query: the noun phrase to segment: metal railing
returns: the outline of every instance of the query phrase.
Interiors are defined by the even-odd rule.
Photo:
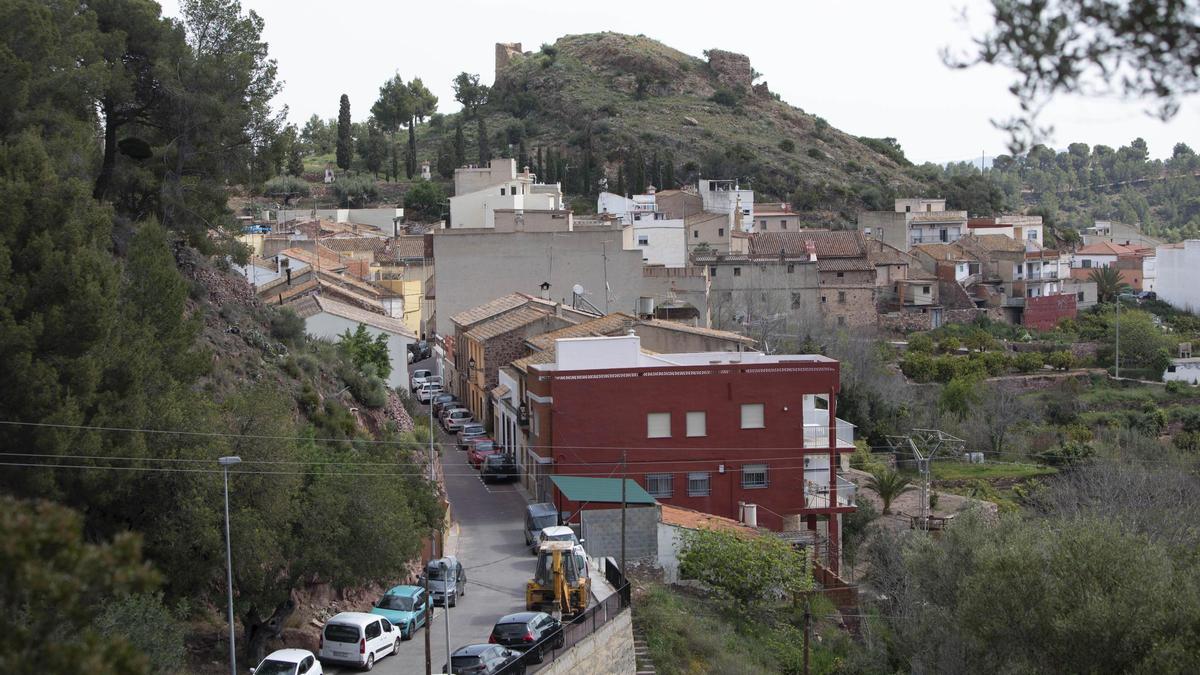
[[[830,487],[826,484],[822,484],[806,481],[805,486],[805,506],[810,509],[830,507]],[[836,506],[841,507],[854,505],[857,486],[852,482],[839,475],[837,479],[837,489]]]
[[[811,449],[830,447],[829,428],[827,424],[815,423],[804,423],[804,448]],[[835,418],[837,447],[854,448],[854,431],[855,425],[839,418]]]
[[[1015,275],[1014,281],[1031,280],[1055,280],[1059,278],[1057,270],[1044,270]]]
[[[563,620],[559,629],[546,635],[526,649],[521,659],[509,663],[497,673],[512,674],[523,672],[530,666],[538,667],[550,663],[627,610],[631,604],[631,587],[612,559],[607,557],[604,565],[605,577],[616,591],[605,599],[590,606],[575,617]],[[542,657],[541,664],[534,664],[539,653]]]

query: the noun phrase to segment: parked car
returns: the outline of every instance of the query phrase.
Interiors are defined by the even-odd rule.
[[[1136,297],[1140,300],[1150,300],[1152,301],[1157,299],[1157,295],[1155,291],[1144,290],[1138,293]]]
[[[426,369],[418,369],[413,371],[412,375],[410,377],[410,389],[415,392],[429,377],[433,376],[433,371]]]
[[[251,675],[323,675],[322,666],[313,653],[304,649],[282,649],[271,653],[256,667],[250,669]]]
[[[498,450],[493,442],[481,442],[471,444],[470,448],[467,453],[467,460],[472,467],[479,469],[485,458],[497,454]]]
[[[400,627],[402,640],[408,640],[412,638],[416,629],[426,623],[426,612],[429,601],[424,588],[416,586],[400,585],[389,589],[375,604],[370,613],[385,617],[394,625]]]
[[[524,675],[525,667],[520,653],[497,644],[474,644],[461,647],[451,654],[450,662],[444,666],[443,671],[455,675],[491,675],[502,672],[506,675]]]
[[[428,403],[433,396],[442,393],[442,388],[440,384],[427,381],[418,388],[416,395],[419,402],[424,403]]]
[[[457,446],[459,450],[468,450],[469,440],[485,437],[487,433],[485,426],[477,422],[473,422],[468,424],[464,424],[457,434]]]
[[[443,401],[440,403],[436,403],[434,409],[434,414],[440,421],[443,414],[448,411],[458,408],[465,408],[465,405],[460,401],[456,399],[454,399],[447,401]],[[443,392],[444,395],[447,392]]]
[[[562,525],[554,525],[556,526],[545,527],[540,531],[538,541],[539,543],[547,541],[569,541],[573,544],[579,544],[580,542],[574,530],[568,526]]]
[[[428,578],[430,596],[434,606],[446,604],[448,599],[449,607],[455,607],[458,597],[465,596],[466,582],[466,576],[461,562],[454,556],[447,556],[442,558],[429,561],[426,565],[421,578],[422,586]]]
[[[454,395],[443,390],[443,392],[436,395],[431,399],[430,404],[433,409],[433,413],[436,417],[440,411],[439,404],[456,401]]]
[[[484,458],[481,467],[481,478],[484,483],[503,482],[510,482],[515,481],[520,477],[514,457],[507,453],[502,452],[489,455]]]
[[[561,622],[545,612],[520,612],[504,616],[497,621],[489,637],[489,643],[498,644],[514,650],[525,652],[527,663],[543,663],[545,651],[549,649],[561,649],[566,642]]]
[[[431,375],[426,378],[425,382],[428,384],[436,384],[440,387],[444,387],[444,381],[442,375]]]
[[[431,349],[427,340],[421,340],[410,344],[406,347],[412,356],[414,361],[419,361],[430,357],[431,353]]]
[[[402,632],[386,618],[374,614],[358,612],[342,612],[329,619],[324,626],[320,638],[318,656],[323,663],[340,662],[371,670],[378,659],[398,651]]]
[[[473,421],[473,417],[471,412],[464,408],[452,409],[444,413],[442,417],[442,423],[445,430],[449,432],[457,432],[463,425]]]
[[[558,511],[552,503],[535,503],[527,506],[525,513],[525,543],[536,555],[536,545],[539,541],[539,535],[543,528],[558,525]]]

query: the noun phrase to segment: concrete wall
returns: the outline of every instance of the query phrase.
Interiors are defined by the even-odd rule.
[[[1160,298],[1178,309],[1194,313],[1200,312],[1200,284],[1196,284],[1197,274],[1196,270],[1200,268],[1200,239],[1192,239],[1184,242],[1183,247],[1161,246],[1157,248],[1157,269],[1156,292]]]
[[[626,226],[623,231],[623,249],[628,250],[641,250],[644,263],[651,265],[660,265],[673,268],[685,267],[687,261],[686,250],[686,232],[683,219],[659,220],[643,219]]]
[[[657,307],[669,302],[678,302],[690,305],[698,311],[698,326],[703,327],[711,327],[711,318],[709,312],[709,289],[708,278],[703,267],[666,268],[662,267],[644,267],[642,271],[642,281],[640,289],[640,297],[654,298]]]
[[[387,335],[388,350],[392,371],[386,381],[390,388],[400,387],[407,388],[409,381],[408,375],[407,346],[412,340],[399,335],[389,333],[368,325],[366,329],[372,337],[382,334]],[[341,334],[348,330],[354,333],[360,323],[342,318],[325,312],[321,312],[305,320],[305,330],[310,336],[336,341]]]
[[[618,504],[615,508],[585,509],[581,514],[583,546],[590,556],[599,558],[610,556],[619,560],[621,552],[621,510]],[[627,560],[652,559],[658,556],[658,536],[659,508],[655,506],[628,506],[626,510],[626,526],[625,547]],[[681,488],[686,490],[686,484]]]
[[[1162,377],[1164,382],[1175,381],[1181,381],[1190,384],[1200,384],[1200,362],[1195,362],[1191,360],[1181,361],[1173,361],[1171,366],[1164,372]]]
[[[682,548],[682,536],[686,529],[659,522],[657,531],[658,545],[658,565],[661,569],[663,574],[663,582],[669,584],[676,583],[679,579],[679,555]]]
[[[631,611],[626,610],[611,619],[594,633],[579,642],[547,666],[537,671],[543,675],[632,675],[637,672],[631,616]]]
[[[865,211],[858,214],[857,229],[866,233],[871,237],[882,241],[902,251],[909,251],[910,243],[907,233],[907,218],[904,212],[870,211]]]
[[[573,284],[582,284],[588,293],[587,299],[605,311],[605,270],[610,288],[608,310],[633,312],[642,287],[642,265],[640,251],[621,251],[619,230],[578,231],[565,233],[500,233],[483,230],[441,230],[433,238],[436,291],[436,332],[445,335],[452,334],[451,316],[518,290],[539,297],[542,293],[539,284],[550,282],[550,299],[570,304]]]
[[[310,219],[317,218],[342,223],[353,223],[378,228],[388,235],[393,235],[394,217],[404,218],[404,208],[374,208],[369,209],[282,209],[276,212],[279,222],[285,222],[292,219]]]
[[[781,328],[782,332],[795,333],[800,324],[823,316],[820,300],[821,291],[815,264],[803,261],[772,262],[720,261],[709,265],[710,287],[710,311],[714,328],[737,331],[741,326],[739,320],[747,315],[752,319],[782,315],[788,316]],[[717,270],[714,277],[712,270],[713,266]],[[735,268],[741,271],[735,276]]]

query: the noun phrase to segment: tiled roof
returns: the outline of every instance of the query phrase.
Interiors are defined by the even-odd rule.
[[[1077,254],[1090,255],[1131,255],[1136,252],[1130,247],[1108,241],[1101,241],[1082,247],[1076,251]]]
[[[661,506],[660,517],[663,524],[695,530],[703,529],[716,530],[747,535],[755,535],[759,534],[757,530],[732,519],[663,503]]]
[[[288,248],[280,252],[280,255],[295,259],[310,265],[324,269],[341,269],[345,267],[345,262],[342,256],[322,245],[318,244],[315,246],[317,253],[315,254],[305,249],[297,247]]]
[[[404,235],[388,239],[387,244],[384,248],[376,250],[375,255],[376,261],[398,261],[420,259],[425,259],[425,244],[423,235]]]
[[[968,257],[965,251],[960,247],[954,244],[934,243],[912,245],[912,250],[924,253],[934,260],[966,260]]]
[[[351,321],[364,324],[397,335],[412,338],[417,337],[400,319],[379,314],[362,309],[322,296],[309,296],[293,304],[294,309],[302,318],[308,318],[322,312],[330,314]]]
[[[631,315],[618,312],[528,338],[526,342],[530,347],[539,350],[552,350],[557,339],[588,337],[611,336],[620,332],[627,322],[635,322],[636,318]]]
[[[1019,252],[1023,253],[1027,250],[1025,243],[1003,234],[991,234],[979,235],[971,234],[960,239],[958,243],[962,246],[976,245],[983,250],[991,252]]]
[[[461,312],[451,317],[452,322],[466,328],[497,315],[517,308],[527,303],[531,297],[521,293],[512,293]]]
[[[374,251],[384,247],[387,242],[387,238],[370,236],[372,237],[336,237],[323,239],[322,244],[333,251],[342,252],[351,252]]]
[[[524,373],[528,373],[528,366],[532,364],[547,364],[556,362],[556,351],[552,346],[551,348],[537,352],[529,356],[513,361],[510,365],[516,369]]]
[[[813,241],[818,260],[824,257],[865,257],[866,253],[865,238],[859,230],[824,230],[812,229],[784,232],[760,232],[751,236],[750,250],[752,255],[763,256],[776,256],[782,251],[789,256],[807,256],[806,242]]]
[[[749,346],[756,344],[756,340],[747,336],[728,331],[693,326],[674,321],[655,319],[646,319],[638,322],[638,323],[659,328],[726,340],[743,344]]]
[[[477,324],[466,333],[467,338],[480,342],[509,332],[523,327],[550,316],[550,313],[541,308],[529,307],[524,307],[513,311],[504,313],[496,317]]]
[[[729,214],[721,213],[702,212],[685,217],[685,226],[692,226],[717,220],[724,221],[729,221]]]
[[[873,263],[865,257],[857,258],[820,258],[818,255],[817,264],[817,268],[819,272],[873,271],[875,267]]]

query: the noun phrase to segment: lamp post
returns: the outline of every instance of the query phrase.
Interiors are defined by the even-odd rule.
[[[218,463],[222,467],[224,476],[224,497],[226,548],[227,560],[227,584],[230,666],[231,675],[237,675],[233,605],[231,549],[229,506],[229,486],[228,479],[229,467],[239,464],[242,460],[237,456],[226,456],[218,459]]]
[[[445,622],[446,663],[451,664],[450,636],[449,617],[450,601],[449,597],[443,591],[443,603]],[[448,578],[449,570],[444,558],[439,562],[442,573],[443,590],[449,587]],[[454,588],[454,592],[457,593],[457,569],[455,572],[456,576]]]

